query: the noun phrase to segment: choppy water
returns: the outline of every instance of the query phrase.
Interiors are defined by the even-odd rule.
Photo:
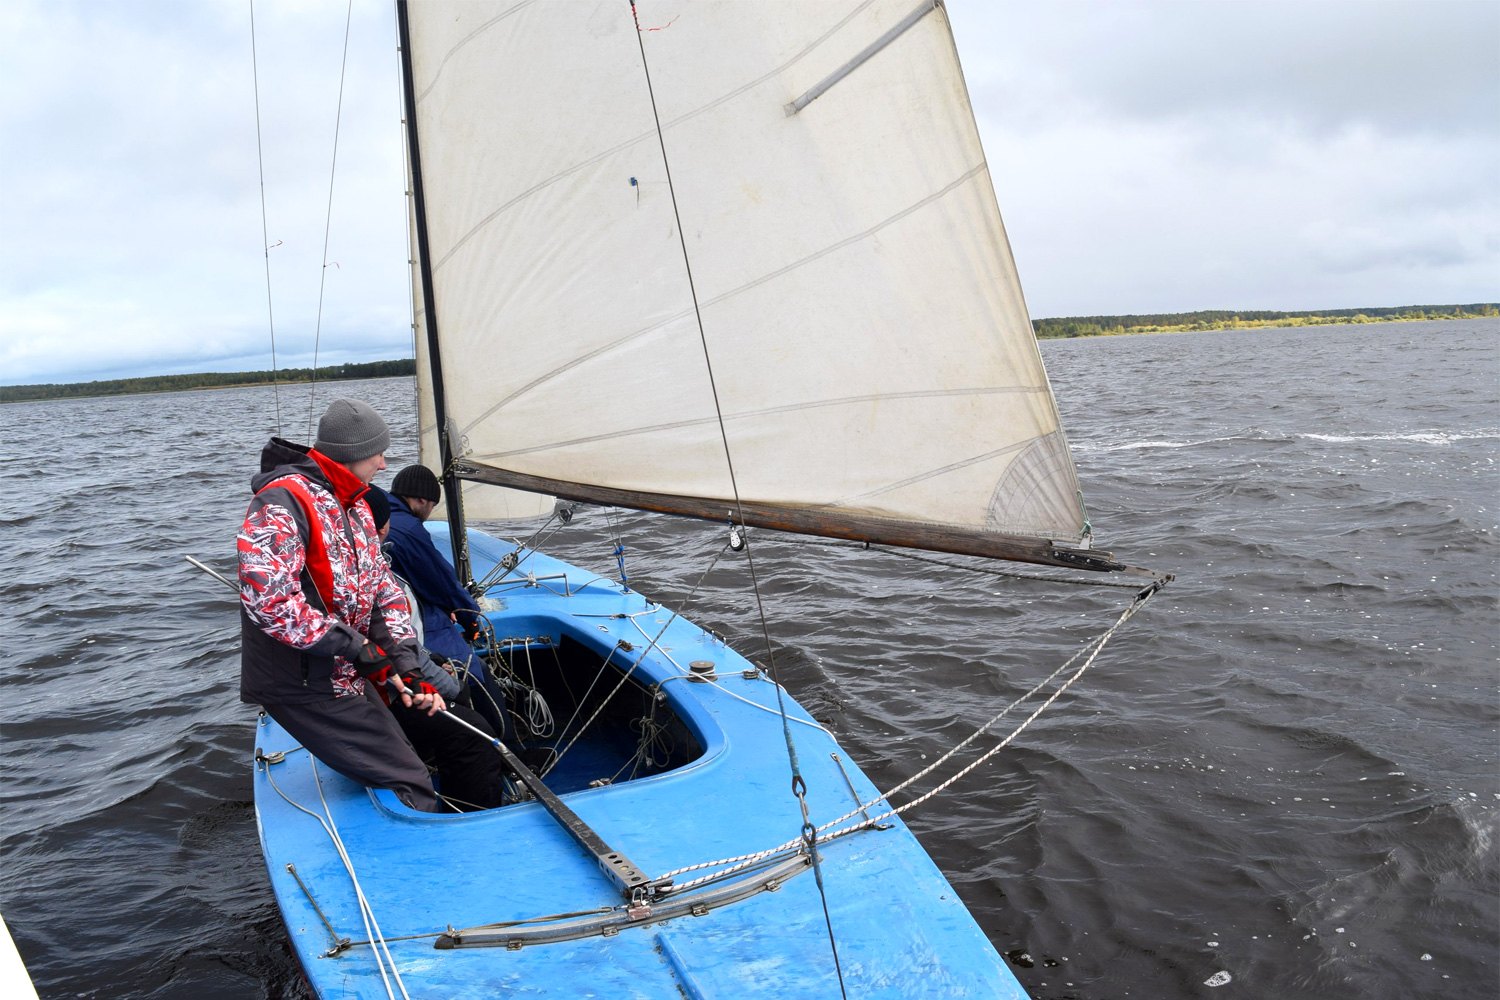
[[[1485,998],[1500,993],[1500,874],[1494,837],[1500,808],[1496,506],[1500,496],[1500,321],[1090,339],[1044,345],[1100,540],[1128,559],[1179,574],[1069,693],[995,761],[911,822],[1035,998]],[[225,569],[259,446],[277,424],[269,388],[4,406],[0,411],[0,548],[3,913],[44,997],[274,997],[303,995],[262,867],[249,799],[252,708],[237,702],[237,633],[230,591],[184,562],[187,553]],[[910,774],[1047,673],[1110,620],[1127,592],[1060,588],[761,534],[755,546],[783,678],[882,785]],[[610,526],[626,532],[632,582],[666,604],[680,603],[722,541],[716,529],[639,515],[592,512],[548,546],[564,557],[607,570]],[[758,630],[740,568],[718,569],[683,611],[734,636],[753,657]],[[320,389],[370,399],[397,430],[392,467],[414,460],[410,379]],[[281,392],[287,436],[304,439],[309,401],[305,387]]]

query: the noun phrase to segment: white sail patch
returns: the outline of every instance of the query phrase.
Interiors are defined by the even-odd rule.
[[[1081,540],[1083,515],[1078,508],[1078,485],[1066,439],[1059,430],[1035,439],[1007,467],[992,496],[989,516],[992,526],[1021,534],[1047,535],[1054,511],[1070,502],[1078,512],[1078,528],[1064,536],[1050,536],[1074,542]]]

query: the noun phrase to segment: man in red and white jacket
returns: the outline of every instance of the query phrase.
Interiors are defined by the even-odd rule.
[[[383,469],[390,436],[383,418],[364,402],[338,398],[325,411],[312,449],[273,437],[261,454],[261,472],[251,479],[254,493],[238,538],[242,647],[241,700],[258,704],[309,752],[338,772],[367,786],[392,789],[409,807],[434,813],[439,807],[428,772],[379,696],[376,685],[391,684],[404,705],[433,713],[446,707],[438,693],[418,678],[417,644],[405,596],[388,569],[368,505],[360,502],[374,476]]]

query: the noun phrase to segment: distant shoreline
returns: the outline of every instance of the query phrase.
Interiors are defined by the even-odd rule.
[[[1500,303],[1480,303],[1463,305],[1419,306],[1314,311],[1299,313],[1215,310],[1189,313],[1049,318],[1032,322],[1036,337],[1040,340],[1122,335],[1315,326],[1357,325],[1371,323],[1457,320],[1500,317]],[[415,375],[415,359],[337,365],[319,369],[167,375],[76,383],[0,386],[0,403],[7,403],[269,385],[294,385]]]
[[[336,365],[315,370],[305,368],[268,371],[181,374],[62,384],[43,384],[16,386],[0,386],[0,403],[114,396],[209,389],[241,388],[266,385],[295,385],[406,376],[415,375],[415,362],[412,358],[364,363]]]
[[[1195,332],[1223,330],[1352,325],[1389,322],[1441,321],[1500,317],[1500,303],[1458,304],[1313,311],[1299,313],[1215,310],[1190,313],[1056,318],[1036,320],[1033,324],[1038,339],[1051,339],[1155,333]]]

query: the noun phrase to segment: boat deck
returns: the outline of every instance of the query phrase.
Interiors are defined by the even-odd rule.
[[[369,942],[355,889],[328,831],[336,830],[409,996],[782,998],[838,997],[839,987],[816,878],[804,864],[775,888],[694,916],[629,918],[621,912],[624,895],[537,801],[479,813],[436,815],[409,810],[386,791],[370,792],[315,762],[265,717],[257,730],[257,753],[286,757],[255,769],[255,797],[260,834],[276,896],[308,979],[322,998],[403,995],[394,982],[384,983],[368,943],[357,943],[329,957],[335,938]],[[796,839],[804,822],[791,783],[775,686],[713,635],[632,593],[545,556],[532,553],[518,572],[538,585],[492,589],[504,608],[488,613],[498,636],[587,635],[601,651],[626,641],[639,659],[631,679],[659,688],[704,750],[696,759],[667,773],[561,793],[564,801],[606,841],[651,877],[696,863],[766,850]],[[849,997],[1025,997],[1014,977],[906,826],[894,817],[888,829],[863,831],[820,847],[828,913]],[[815,826],[841,816],[877,791],[834,741],[789,695],[784,697]],[[450,929],[611,911],[617,927],[576,939],[493,947],[434,947]],[[482,575],[512,547],[475,532],[470,543],[476,574]],[[688,678],[693,661],[712,661],[716,676],[711,683]]]

